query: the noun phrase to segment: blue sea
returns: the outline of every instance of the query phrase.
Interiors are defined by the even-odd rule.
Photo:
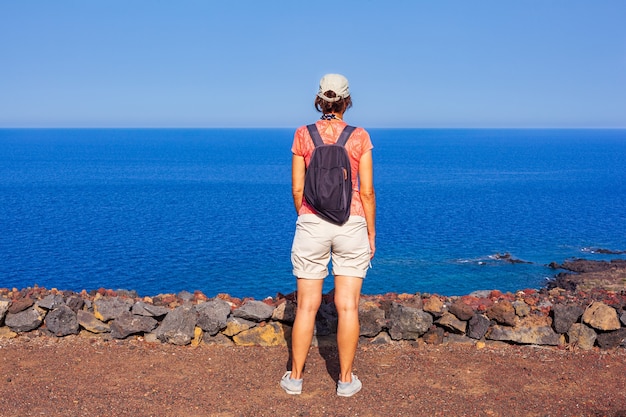
[[[0,287],[23,288],[36,285],[66,290],[133,289],[142,295],[201,290],[209,297],[221,293],[260,299],[296,289],[290,263],[290,249],[296,218],[291,198],[290,179],[292,129],[0,129]],[[514,290],[542,287],[555,272],[545,265],[575,257],[612,260],[626,255],[598,255],[593,249],[626,250],[626,130],[369,129],[374,143],[375,183],[377,194],[377,251],[362,291],[367,294],[394,292],[426,292],[457,296],[484,289]],[[494,255],[507,253],[528,263],[512,264],[495,259]],[[332,289],[332,279],[326,279],[325,291]]]

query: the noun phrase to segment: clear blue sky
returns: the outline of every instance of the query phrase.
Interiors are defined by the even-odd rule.
[[[354,105],[346,116],[351,123],[372,127],[626,127],[626,0],[433,1],[284,1],[32,0],[0,0],[0,127],[294,127],[317,117],[312,105],[319,78],[326,72],[339,72],[349,77]]]

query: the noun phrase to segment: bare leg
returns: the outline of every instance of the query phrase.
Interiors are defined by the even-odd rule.
[[[338,315],[337,341],[340,366],[340,371],[339,380],[343,382],[352,382],[351,375],[360,333],[358,310],[361,289],[363,280],[361,278],[342,276],[335,276],[335,303]]]
[[[291,379],[302,379],[302,373],[311,344],[314,330],[316,315],[321,303],[322,296],[323,280],[301,279],[297,278],[297,306],[296,317],[292,331],[292,362]]]

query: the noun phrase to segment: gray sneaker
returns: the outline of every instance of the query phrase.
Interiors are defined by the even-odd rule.
[[[360,391],[362,387],[362,382],[353,374],[351,374],[352,378],[352,382],[344,382],[338,381],[337,388],[337,395],[344,397],[350,397]]]
[[[293,395],[297,395],[301,394],[302,390],[303,379],[290,379],[291,371],[287,371],[282,377],[280,382],[280,386],[284,389],[287,394]]]

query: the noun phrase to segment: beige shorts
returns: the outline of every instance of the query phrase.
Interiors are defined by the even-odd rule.
[[[328,275],[328,264],[332,258],[332,275],[347,276],[365,278],[370,262],[370,249],[365,218],[358,216],[351,216],[345,224],[340,226],[328,222],[313,214],[303,214],[298,217],[291,253],[291,257],[294,275],[299,278],[312,279],[325,279]]]

